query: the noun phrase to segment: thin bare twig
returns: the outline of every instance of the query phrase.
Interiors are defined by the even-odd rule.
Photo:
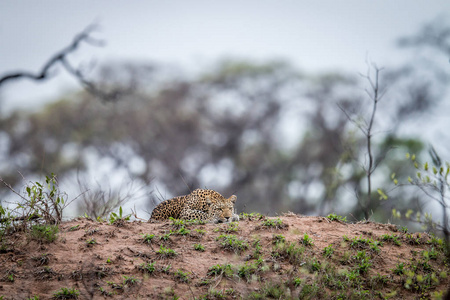
[[[76,35],[70,45],[62,49],[52,56],[43,66],[40,71],[35,73],[27,71],[19,71],[8,73],[0,77],[0,87],[6,82],[19,79],[27,79],[35,81],[41,81],[47,79],[52,76],[51,69],[59,63],[70,74],[90,93],[105,102],[110,101],[116,101],[124,96],[132,93],[136,88],[136,83],[132,82],[126,87],[118,87],[108,92],[104,91],[93,82],[87,79],[86,78],[81,70],[73,66],[68,60],[68,56],[79,48],[83,42],[92,46],[103,46],[105,42],[95,39],[91,35],[99,26],[95,24],[91,24],[80,33]]]
[[[102,45],[101,41],[93,39],[90,35],[97,27],[97,25],[92,24],[80,33],[76,35],[71,44],[59,51],[55,54],[47,61],[39,72],[35,73],[30,72],[26,71],[20,71],[14,72],[4,75],[0,77],[0,86],[8,81],[24,78],[37,81],[43,80],[48,78],[50,74],[50,69],[59,62],[63,63],[68,55],[73,52],[79,47],[82,42],[85,42],[91,45],[98,46]]]

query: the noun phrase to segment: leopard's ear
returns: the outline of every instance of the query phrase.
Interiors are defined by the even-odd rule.
[[[206,203],[208,204],[212,204],[212,201],[210,197],[211,196],[207,196],[205,199]]]
[[[228,200],[229,200],[233,203],[235,203],[237,199],[237,196],[236,195],[232,195]]]

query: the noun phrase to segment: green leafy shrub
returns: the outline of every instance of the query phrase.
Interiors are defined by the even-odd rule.
[[[58,236],[59,229],[57,225],[32,225],[30,231],[30,237],[34,240],[41,242],[49,243],[54,242],[57,238],[57,234]]]

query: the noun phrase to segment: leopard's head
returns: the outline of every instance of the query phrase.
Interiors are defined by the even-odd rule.
[[[230,222],[233,218],[234,210],[234,206],[237,199],[238,198],[234,195],[227,199],[224,198],[222,201],[211,202],[210,212],[212,217],[211,219],[213,223],[223,223]]]

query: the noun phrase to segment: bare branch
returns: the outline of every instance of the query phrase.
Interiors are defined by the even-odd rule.
[[[80,70],[71,65],[68,59],[68,56],[79,48],[83,42],[92,46],[99,47],[104,45],[103,41],[96,39],[91,36],[92,32],[99,27],[95,24],[91,24],[80,33],[76,35],[70,45],[62,49],[52,56],[43,66],[39,72],[34,73],[27,71],[20,71],[8,73],[0,77],[0,87],[4,84],[9,81],[20,79],[27,79],[35,81],[41,81],[51,77],[51,71],[53,67],[59,64],[70,74],[90,93],[103,101],[116,101],[125,95],[130,94],[135,90],[136,85],[133,81],[126,87],[114,88],[112,91],[106,92],[96,86],[93,82],[88,80]]]
[[[19,71],[6,74],[0,77],[0,86],[8,81],[17,79],[24,78],[37,81],[43,80],[49,77],[50,69],[59,62],[63,62],[69,54],[77,50],[81,43],[85,42],[93,46],[99,46],[103,45],[103,42],[95,39],[89,35],[98,27],[94,24],[89,26],[84,30],[75,36],[71,44],[59,51],[55,54],[47,61],[39,72],[35,73],[30,72],[26,71]]]

